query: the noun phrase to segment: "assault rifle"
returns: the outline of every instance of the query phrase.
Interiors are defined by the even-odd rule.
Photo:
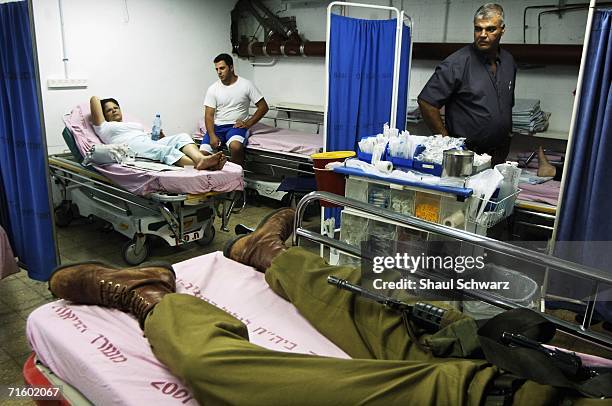
[[[517,347],[529,348],[545,354],[549,360],[561,370],[567,376],[582,381],[599,375],[600,371],[598,368],[591,368],[583,366],[581,358],[574,353],[557,349],[549,348],[544,346],[540,343],[521,334],[505,332],[503,331],[501,341],[506,344]],[[605,368],[601,368],[601,372],[610,370]]]
[[[423,329],[429,332],[437,332],[440,328],[441,322],[446,310],[429,304],[419,302],[412,305],[380,294],[350,283],[346,280],[338,278],[334,276],[328,276],[327,281],[330,284],[340,289],[346,290],[379,303],[390,309],[405,314],[407,318]]]

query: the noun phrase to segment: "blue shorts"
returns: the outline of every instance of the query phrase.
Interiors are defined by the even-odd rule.
[[[225,125],[214,125],[215,133],[220,140],[221,144],[225,144],[229,146],[230,142],[237,141],[242,144],[245,144],[248,137],[248,129],[244,128],[234,128],[232,124],[227,124]],[[200,145],[200,150],[206,151],[212,153],[213,151],[210,145],[210,138],[207,132],[203,137],[201,147]]]

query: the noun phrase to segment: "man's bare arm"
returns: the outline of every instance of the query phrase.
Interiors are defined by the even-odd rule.
[[[264,98],[263,98],[256,103],[257,110],[249,119],[245,121],[237,120],[235,127],[240,128],[250,128],[261,120],[269,110],[269,107],[267,103]]]
[[[90,99],[90,108],[92,119],[94,125],[99,126],[106,121],[103,112],[100,100],[97,96],[92,96]]]
[[[443,122],[441,116],[440,111],[438,108],[419,98],[418,103],[421,113],[426,124],[431,131],[435,134],[442,134],[444,137],[449,135],[448,131]]]
[[[214,123],[215,109],[209,106],[205,106],[205,125],[206,131],[210,138],[210,143],[211,147],[215,148],[219,148],[219,140],[215,133],[214,128]]]

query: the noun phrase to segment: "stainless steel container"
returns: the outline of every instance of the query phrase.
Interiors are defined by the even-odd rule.
[[[442,177],[460,177],[472,175],[474,156],[474,152],[466,150],[452,149],[443,152],[443,168]]]

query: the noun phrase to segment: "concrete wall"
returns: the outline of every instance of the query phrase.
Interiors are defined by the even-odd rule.
[[[33,0],[47,139],[50,152],[58,152],[66,148],[61,137],[63,114],[79,103],[86,102],[92,94],[117,97],[126,113],[148,124],[156,112],[161,113],[165,132],[193,131],[200,116],[205,89],[216,79],[212,63],[215,54],[230,51],[230,12],[234,5],[234,1],[192,0],[63,0],[64,27],[70,78],[87,78],[87,89],[47,89],[47,78],[64,78],[58,0]],[[235,57],[238,74],[253,80],[269,101],[285,101],[320,105],[324,103],[324,58],[280,58],[273,66],[252,66],[251,62],[268,62],[267,57],[251,61]],[[389,5],[404,9],[414,22],[414,40],[420,42],[470,42],[472,38],[472,15],[482,1],[466,0],[431,0],[424,2],[414,0],[374,1],[370,4]],[[550,129],[560,133],[567,132],[579,66],[547,66],[531,69],[521,69],[518,74],[516,96],[523,98],[540,98],[543,110],[552,112]],[[296,16],[300,32],[306,40],[325,41],[325,20],[328,1],[265,0],[265,5],[282,16]],[[542,43],[578,44],[582,42],[587,10],[565,14],[561,17],[546,14],[542,18]],[[501,43],[519,43],[523,41],[523,10],[525,6],[539,4],[534,0],[499,1],[506,9],[506,33]],[[410,97],[415,99],[439,61],[414,60],[410,83]],[[348,8],[344,15],[360,18],[388,18],[390,13]],[[529,11],[527,21],[527,43],[537,42],[537,11]],[[241,20],[242,31],[262,39],[262,32],[253,18]]]
[[[414,24],[414,41],[419,42],[472,42],[473,29],[472,22],[474,12],[484,2],[471,0],[430,0],[426,2],[414,0],[377,1],[369,0],[369,4],[390,5],[403,9],[412,17]],[[324,96],[324,58],[280,58],[274,66],[255,66],[253,78],[268,99],[322,105]],[[520,70],[517,77],[516,98],[537,98],[541,100],[542,109],[551,112],[550,129],[555,132],[554,136],[561,136],[568,131],[573,99],[578,73],[578,66],[549,66]],[[278,11],[280,16],[296,16],[298,29],[306,39],[316,41],[325,40],[325,18],[328,1],[291,1],[269,0],[264,3],[273,11]],[[553,44],[581,44],[583,40],[587,10],[565,13],[561,18],[551,14],[542,16],[541,42]],[[505,7],[506,30],[502,43],[523,43],[523,11],[526,6],[542,4],[538,1],[515,0],[499,2]],[[410,84],[410,98],[416,98],[439,61],[414,60]],[[537,43],[537,15],[540,10],[532,10],[527,13],[527,24],[526,39],[528,43]],[[390,13],[359,9],[347,8],[345,15],[358,18],[388,18]],[[246,31],[249,35],[256,31],[257,24],[253,20]],[[261,41],[262,29],[257,34]]]
[[[62,0],[67,57],[69,58],[69,77],[74,78],[85,78],[89,81],[87,89],[47,89],[47,78],[64,78],[59,6],[57,0],[33,0],[34,14],[48,149],[52,153],[67,149],[60,134],[63,128],[62,116],[77,104],[85,102],[94,94],[103,97],[115,97],[120,102],[125,113],[148,124],[157,112],[161,113],[164,129],[167,134],[184,131],[191,132],[201,116],[205,90],[217,78],[212,61],[218,53],[231,51],[230,40],[230,12],[234,4],[230,1],[173,0]],[[250,65],[238,60],[236,70],[249,78],[252,74]]]

